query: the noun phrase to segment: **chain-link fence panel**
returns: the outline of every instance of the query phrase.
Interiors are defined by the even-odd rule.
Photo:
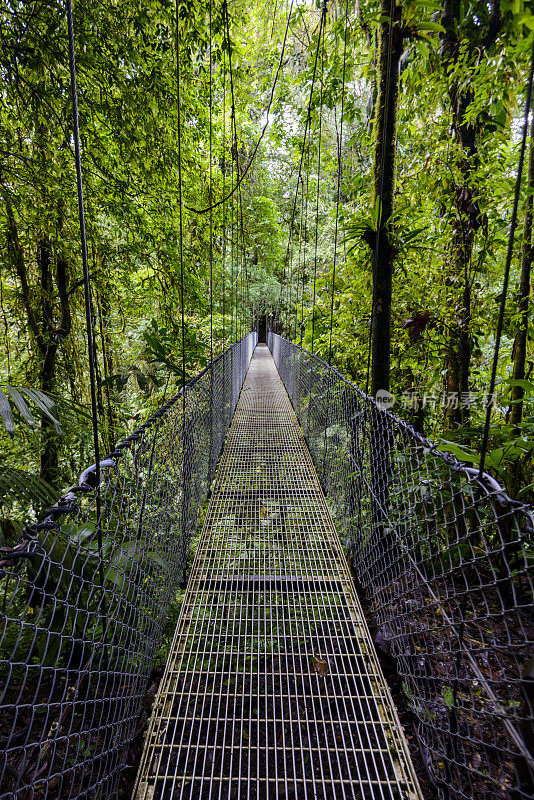
[[[440,798],[533,798],[534,777],[534,625],[533,594],[534,527],[531,507],[509,498],[496,481],[440,451],[414,429],[377,404],[317,357],[271,332],[268,343],[298,417],[335,520],[352,559],[357,580],[365,592],[381,640],[395,658],[407,704],[412,711],[422,760]]]
[[[0,635],[0,797],[25,799],[105,798],[114,796],[136,726],[149,675],[159,650],[169,612],[187,565],[188,551],[248,366],[258,337],[252,332],[226,351],[100,463],[101,482],[97,488],[94,465],[82,474],[79,485],[70,490],[39,523],[26,528],[17,546],[0,550],[0,600],[2,613]]]

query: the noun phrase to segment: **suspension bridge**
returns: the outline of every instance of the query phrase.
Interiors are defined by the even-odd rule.
[[[420,797],[403,733],[372,645],[342,549],[292,407],[266,345],[257,345],[222,455],[167,668],[154,706],[136,797],[254,797],[259,798]]]
[[[533,534],[531,509],[509,498],[494,480],[442,453],[315,356],[271,332],[268,349],[253,332],[226,351],[100,463],[99,516],[94,465],[40,523],[27,529],[15,551],[2,553],[2,628],[1,798],[115,797],[124,767],[133,768],[131,745],[145,716],[147,683],[164,633],[169,611],[187,569],[188,551],[208,494],[209,501],[163,679],[154,701],[135,788],[134,798],[217,797],[422,798],[412,758],[419,748],[419,767],[431,778],[437,797],[529,797],[532,785],[532,571],[527,553]],[[349,556],[372,623],[395,660],[415,731],[409,748],[381,669],[345,556]]]
[[[311,352],[271,331],[260,345],[256,329],[239,336],[237,314],[230,321],[232,345],[213,359],[213,295],[210,322],[211,363],[192,380],[186,381],[181,150],[178,136],[182,389],[104,458],[100,457],[90,289],[84,209],[71,0],[67,1],[74,143],[84,279],[95,460],[78,481],[37,523],[26,527],[16,546],[0,548],[2,622],[0,637],[0,800],[125,800],[277,798],[421,800],[423,783],[440,800],[532,798],[534,782],[533,552],[534,525],[531,507],[509,497],[492,477],[443,452],[313,353],[318,232],[315,239]],[[305,207],[303,169],[314,90],[327,15],[322,5],[291,225],[299,202]],[[376,643],[394,666],[399,701],[411,731],[408,739],[380,665]],[[340,122],[329,351],[331,357],[341,169],[343,99]],[[222,15],[232,99],[233,146],[238,150],[228,11],[223,1]],[[193,213],[211,213],[235,194],[242,219],[240,188],[265,133],[266,123],[248,163],[222,201]],[[304,294],[304,268],[295,283],[286,281],[296,331]],[[157,694],[150,675],[167,636],[169,655]],[[180,38],[176,16],[178,134],[180,130]],[[289,28],[292,3],[266,116],[268,121]],[[184,590],[176,629],[167,630],[173,607]],[[235,306],[238,275],[245,298],[245,253],[233,286]],[[121,782],[127,770],[137,772],[133,792]],[[212,86],[210,69],[210,199],[211,203]],[[210,238],[210,294],[213,289],[213,242]],[[291,270],[291,234],[283,274]],[[344,91],[347,33],[345,25],[342,83]],[[532,86],[532,70],[524,126],[526,133]],[[375,261],[379,251],[381,225],[377,224]]]

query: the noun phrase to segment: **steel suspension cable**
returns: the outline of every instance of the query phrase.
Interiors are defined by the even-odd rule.
[[[175,0],[175,13],[176,17],[175,26],[176,66],[176,99],[178,151],[178,185],[179,215],[179,253],[180,275],[181,315],[181,357],[182,387],[181,391],[182,407],[182,476],[181,521],[183,569],[182,582],[182,587],[185,588],[186,580],[186,552],[187,548],[186,535],[186,526],[187,508],[185,488],[186,484],[185,476],[186,470],[186,441],[188,432],[186,426],[186,395],[185,388],[186,382],[185,321],[184,269],[183,246],[183,207],[182,184],[181,102],[181,70],[180,47],[180,23],[179,10],[180,0]]]
[[[304,306],[305,284],[306,263],[308,231],[308,210],[309,188],[309,170],[310,148],[308,144],[306,163],[306,184],[305,201],[304,224],[303,264],[302,273],[302,298],[301,309],[300,332],[299,343],[302,347],[303,340],[304,318]]]
[[[181,328],[182,350],[181,368],[182,376],[182,389],[185,387],[186,379],[185,346],[185,319],[184,274],[183,243],[183,208],[182,185],[182,160],[181,137],[181,74],[180,51],[180,31],[179,10],[180,0],[175,0],[176,28],[175,32],[176,46],[176,81],[177,99],[178,175],[179,225],[179,252],[180,274],[181,314]],[[185,419],[185,392],[182,391],[182,403],[184,411],[184,421]]]
[[[235,258],[234,235],[234,199],[232,195],[230,202],[230,285],[231,318],[230,333],[231,342],[235,341],[235,298],[236,298],[234,277],[235,273]],[[233,180],[234,167],[233,166],[233,157],[231,160],[231,180]]]
[[[226,349],[225,317],[226,291],[226,240],[227,236],[226,225],[226,219],[227,205],[225,201],[223,205],[223,223],[222,246],[222,350]],[[223,65],[223,90],[222,113],[222,128],[223,134],[222,138],[223,146],[223,196],[225,195],[226,173],[226,78],[225,55],[224,48],[222,53]]]
[[[196,214],[204,214],[209,212],[210,208],[214,209],[220,206],[230,199],[245,179],[254,161],[269,124],[269,116],[272,105],[274,99],[274,95],[283,63],[290,23],[290,19],[293,6],[295,0],[291,0],[290,10],[288,14],[284,36],[279,60],[270,93],[269,101],[266,111],[266,121],[250,158],[242,174],[237,176],[236,184],[232,188],[230,192],[221,199],[207,207],[200,209],[194,207],[184,206],[189,211]],[[224,0],[223,7],[223,12],[226,5],[226,0]]]
[[[338,131],[337,123],[336,106],[334,112],[336,123],[337,177],[334,246],[331,293],[329,342],[328,349],[328,365],[331,366],[332,358],[332,341],[335,286],[337,256],[338,236],[342,165],[341,163],[344,109],[345,91],[346,64],[348,19],[348,0],[346,0],[345,10],[343,64],[341,95],[341,111]],[[329,448],[328,435],[332,388],[330,380],[328,384],[326,405],[324,439],[323,446],[324,453],[323,462],[323,479],[325,479],[328,461],[328,452]]]
[[[106,642],[107,618],[104,584],[103,547],[101,523],[102,512],[100,490],[100,458],[95,358],[95,352],[92,323],[91,300],[91,289],[88,258],[82,168],[79,125],[75,48],[72,0],[66,0],[66,8],[68,31],[68,45],[73,133],[74,145],[79,223],[81,245],[87,344],[87,351],[89,366],[93,442],[95,462],[95,481],[96,527],[99,562],[99,577],[101,589],[100,603],[102,611],[103,641]]]
[[[292,339],[292,330],[291,313],[293,293],[293,285],[294,269],[295,253],[293,245],[291,248],[291,255],[289,263],[289,273],[288,286],[286,292],[287,295],[286,300],[288,327],[288,338]],[[300,219],[299,221],[299,244],[300,242]]]
[[[299,297],[300,275],[302,251],[302,237],[303,215],[303,180],[300,183],[300,192],[301,200],[299,214],[299,229],[296,273],[295,300],[293,304],[293,284],[294,270],[293,266],[294,258],[294,253],[292,259],[292,268],[290,282],[290,290],[288,306],[290,315],[293,308],[293,314],[289,316],[290,321],[289,326],[289,336],[290,340],[296,340],[298,323],[298,309]],[[294,336],[293,333],[293,322],[294,324]]]
[[[213,182],[213,128],[212,123],[213,101],[212,60],[212,0],[210,0],[209,5],[209,190],[210,206],[212,202]],[[213,208],[210,208],[209,217],[209,240],[210,280],[210,361],[212,364],[212,381],[213,379],[213,360],[214,356],[213,349]]]
[[[339,133],[337,140],[337,191],[335,221],[334,252],[333,265],[331,295],[330,322],[328,357],[328,364],[331,365],[332,359],[332,338],[335,288],[339,222],[339,215],[341,188],[342,165],[341,161],[342,157],[342,145],[344,113],[347,49],[348,16],[349,12],[348,5],[348,0],[346,0],[345,11],[344,45],[343,56],[342,86],[341,101],[341,111]]]
[[[323,108],[324,76],[324,37],[326,25],[323,25],[323,41],[321,51],[321,79],[320,100],[319,123],[318,151],[317,164],[317,181],[316,204],[315,233],[314,258],[314,271],[313,290],[312,313],[312,324],[311,353],[313,354],[314,350],[315,328],[316,283],[317,275],[318,237],[319,227],[319,206],[320,186],[321,164],[322,136]],[[326,0],[324,0],[324,14],[326,22]]]
[[[238,315],[237,310],[239,294],[238,295],[239,272],[238,263],[236,259],[236,254],[239,249],[238,208],[235,211],[235,221],[236,231],[234,231],[234,210],[235,204],[234,191],[228,195],[231,201],[231,291],[233,300],[232,307],[232,334],[234,340],[238,340]],[[231,53],[231,45],[229,27],[229,18],[227,6],[227,0],[223,0],[223,13],[226,37],[226,43],[228,55],[228,69],[230,81],[231,106],[230,117],[230,139],[233,143],[230,148],[231,158],[231,180],[233,184],[234,168],[234,149],[235,151],[237,183],[239,183],[238,154],[235,112],[236,114],[233,84],[233,75]],[[234,242],[234,235],[237,230],[237,249]]]
[[[213,290],[213,209],[210,209],[209,218],[209,250],[210,272],[210,384],[210,445],[208,479],[208,484],[210,488],[215,466],[214,462],[214,416],[215,412],[214,393],[214,361],[213,338],[213,313],[214,309]],[[212,203],[213,183],[213,93],[212,66],[212,0],[210,0],[209,5],[209,194],[210,204]]]
[[[227,5],[227,0],[224,0],[223,7],[223,12],[225,16],[225,21],[227,38],[230,82],[231,100],[231,118],[233,126],[233,131],[236,165],[236,172],[239,179],[239,152],[237,132],[236,111],[230,38],[229,19]],[[244,304],[244,286],[243,281],[246,280],[246,259],[244,230],[241,186],[238,181],[236,219],[237,237],[237,248],[239,252],[239,235],[241,232],[241,237],[242,251],[240,251],[241,259],[241,268],[238,272],[237,279],[238,283],[241,275],[241,294],[237,295],[242,307]],[[236,304],[236,337],[241,338],[242,330],[242,321],[239,317],[239,336],[237,332],[238,317]]]
[[[299,218],[299,241],[298,256],[297,271],[296,296],[294,308],[294,323],[295,327],[294,340],[295,342],[297,338],[299,303],[300,277],[302,269],[302,258],[303,236],[304,212],[304,182],[301,180],[301,198]]]
[[[493,402],[493,395],[495,390],[499,353],[504,321],[506,302],[512,258],[513,258],[514,242],[519,204],[528,129],[528,124],[532,98],[534,71],[534,38],[533,43],[526,95],[520,151],[517,170],[513,206],[510,224],[502,290],[497,327],[489,389],[486,405],[486,412],[479,466],[479,478],[483,474],[489,439],[489,435]]]
[[[305,126],[303,135],[302,146],[297,177],[297,183],[290,221],[289,230],[288,241],[284,263],[282,278],[279,297],[279,304],[281,301],[283,286],[285,279],[286,265],[288,262],[291,237],[296,211],[296,206],[298,198],[298,194],[299,182],[302,178],[302,171],[304,156],[306,149],[306,144],[311,122],[311,108],[316,78],[321,39],[326,17],[326,0],[324,0],[321,15],[318,34],[317,45],[315,52],[312,79],[306,114]],[[309,144],[307,154],[309,168]]]

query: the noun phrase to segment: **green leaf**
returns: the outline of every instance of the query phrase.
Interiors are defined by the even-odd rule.
[[[442,696],[445,704],[450,708],[454,705],[454,695],[451,687],[444,685],[442,688]]]
[[[518,386],[524,389],[525,392],[534,392],[534,383],[525,379],[507,379],[503,382],[510,386]]]
[[[7,384],[6,388],[21,415],[31,428],[35,428],[35,420],[27,404],[21,394],[16,387]]]
[[[478,455],[463,449],[455,443],[444,440],[437,445],[442,452],[452,453],[458,460],[473,463],[478,463],[479,458]]]
[[[526,26],[529,30],[533,30],[534,32],[534,16],[526,15],[525,15],[520,20],[522,24]]]
[[[53,505],[58,496],[54,488],[34,474],[14,467],[0,465],[0,504],[6,506],[16,502],[24,504]]]
[[[417,31],[429,31],[441,33],[445,33],[445,28],[441,24],[430,22],[424,22],[426,23],[421,23],[417,25]]]
[[[0,391],[0,416],[1,416],[7,431],[12,438],[15,432],[15,428],[13,415],[10,403],[8,398],[1,388]]]
[[[59,420],[54,416],[55,406],[54,402],[44,394],[44,393],[29,387],[20,387],[20,391],[33,400],[33,401],[45,416],[49,418],[53,423],[57,433],[61,436],[62,430]]]

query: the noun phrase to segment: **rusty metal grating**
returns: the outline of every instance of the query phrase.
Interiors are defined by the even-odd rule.
[[[183,798],[366,798],[421,798],[420,792],[397,715],[376,658],[343,553],[294,412],[267,347],[261,344],[255,351],[221,459],[172,648],[148,730],[136,788],[136,800]]]

